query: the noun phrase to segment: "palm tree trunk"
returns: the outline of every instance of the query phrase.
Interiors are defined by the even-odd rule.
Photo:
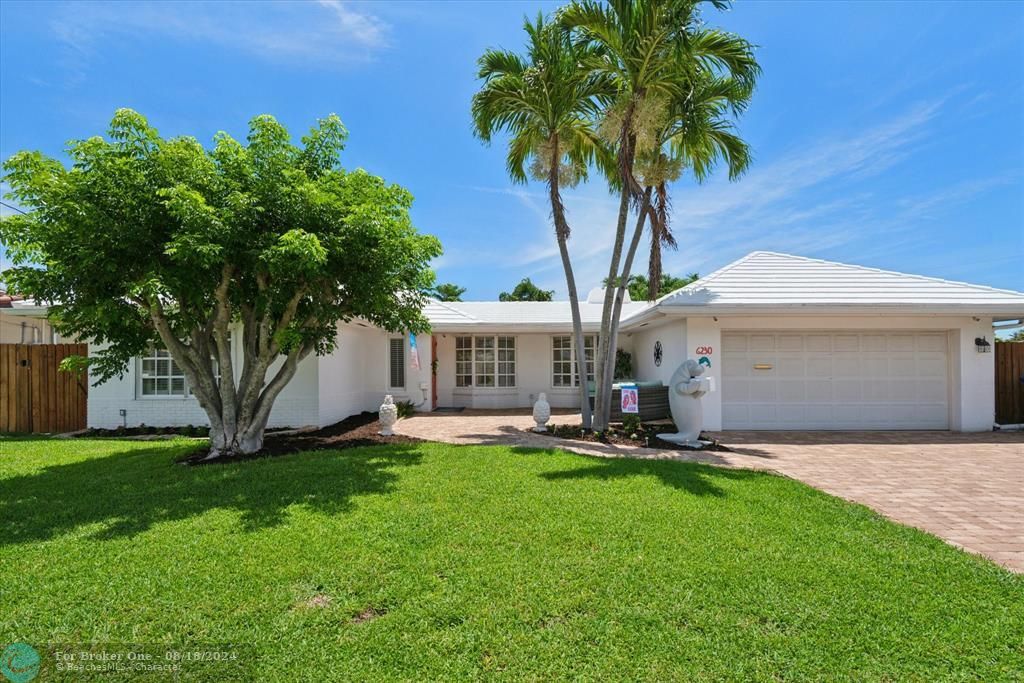
[[[604,295],[601,324],[595,361],[595,404],[594,427],[595,431],[605,431],[608,427],[610,408],[611,384],[606,381],[609,354],[614,296],[618,283],[618,273],[629,210],[629,200],[630,192],[628,187],[623,187],[620,200],[619,212],[616,229],[616,233]],[[608,412],[602,408],[606,403],[609,407]]]
[[[622,307],[633,261],[641,239],[647,217],[651,207],[650,201],[652,188],[648,187],[645,191],[632,238],[627,253],[619,283],[615,293],[615,301],[611,329],[610,348],[614,351],[617,347],[617,338]],[[606,422],[610,420],[611,400],[612,392],[608,391],[605,397],[605,404],[599,407]],[[605,370],[604,382],[610,388],[614,379],[614,363],[609,363]],[[652,226],[657,222],[652,219]]]
[[[597,432],[607,430],[610,412],[611,382],[606,382],[610,355],[609,351],[612,333],[612,318],[615,296],[618,286],[619,268],[629,212],[630,198],[637,196],[635,180],[633,174],[635,143],[635,136],[632,131],[636,104],[636,99],[631,99],[624,114],[619,136],[620,144],[618,159],[622,185],[619,211],[617,219],[615,240],[612,253],[604,296],[600,334],[595,362],[595,405],[596,409],[594,427]]]
[[[663,181],[657,186],[657,198],[656,215],[652,216],[651,227],[651,238],[648,275],[648,300],[652,301],[657,299],[660,293],[662,274],[662,249],[664,245],[675,247],[675,241],[669,232],[668,223],[668,200],[667,184]]]
[[[558,175],[560,155],[558,151],[557,137],[552,145],[553,155],[548,181],[550,198],[557,242],[565,275],[573,325],[573,335],[576,352],[577,373],[580,379],[579,398],[583,429],[590,430],[592,425],[592,411],[589,399],[584,348],[584,339],[577,287],[567,245],[570,229],[566,219],[564,205],[560,196]]]

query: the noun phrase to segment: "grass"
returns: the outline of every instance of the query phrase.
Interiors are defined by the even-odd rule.
[[[1013,680],[1024,672],[1024,577],[784,477],[683,463],[595,459],[554,451],[430,444],[308,453],[233,465],[188,468],[172,462],[192,447],[187,441],[46,440],[0,439],[0,644],[22,640],[45,650],[47,643],[237,644],[238,668],[196,664],[185,680],[428,680],[482,677],[683,680],[706,679]]]

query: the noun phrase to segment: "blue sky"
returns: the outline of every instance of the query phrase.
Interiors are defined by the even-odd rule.
[[[298,137],[319,117],[336,111],[351,131],[343,165],[365,168],[413,191],[416,226],[441,238],[447,253],[436,263],[439,279],[468,287],[466,299],[490,299],[525,276],[564,295],[564,283],[541,186],[513,186],[504,174],[504,145],[484,146],[472,136],[468,104],[476,88],[475,61],[486,47],[521,48],[523,15],[555,9],[556,3],[518,2],[282,3],[28,3],[0,2],[0,157],[28,147],[59,156],[65,140],[102,133],[116,107],[136,108],[165,135],[190,134],[207,143],[219,129],[242,138],[252,115],[272,113]],[[754,249],[775,250],[1024,291],[1024,2],[740,2],[728,13],[707,12],[708,22],[739,33],[758,45],[764,76],[740,130],[754,148],[755,164],[738,183],[718,176],[698,187],[685,177],[673,189],[678,250],[665,258],[670,273],[708,272]],[[598,181],[569,193],[572,250],[581,287],[595,286],[606,270],[616,203]]]

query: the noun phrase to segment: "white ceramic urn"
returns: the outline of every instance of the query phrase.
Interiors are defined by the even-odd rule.
[[[380,435],[386,436],[390,436],[394,435],[393,426],[397,419],[397,407],[394,403],[393,396],[389,394],[385,396],[383,404],[379,407],[379,419],[381,426]]]
[[[532,415],[536,425],[532,430],[536,432],[547,432],[546,425],[551,416],[551,408],[546,398],[546,394],[542,392],[539,396],[533,407]]]

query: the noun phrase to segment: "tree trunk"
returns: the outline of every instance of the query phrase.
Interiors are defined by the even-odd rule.
[[[632,131],[637,96],[642,97],[643,92],[636,94],[627,106],[620,131],[619,168],[622,184],[619,210],[617,219],[615,239],[605,288],[600,333],[595,361],[595,403],[594,430],[603,432],[607,429],[610,410],[611,383],[605,383],[610,357],[609,349],[614,299],[614,293],[618,287],[618,272],[622,254],[631,197],[636,196],[636,183],[632,174],[634,162],[635,136]],[[603,405],[609,406],[609,410],[602,410]]]
[[[580,378],[579,397],[583,429],[589,430],[592,425],[592,413],[589,398],[584,350],[584,340],[577,287],[567,245],[570,230],[565,215],[565,211],[560,194],[558,177],[560,157],[557,135],[552,140],[552,156],[548,182],[555,232],[566,280],[572,320],[574,341],[576,352],[577,371]]]
[[[631,274],[631,267],[643,232],[646,219],[650,209],[651,188],[647,188],[645,192],[630,245],[627,251],[618,287],[616,288],[609,344],[613,354],[617,349],[617,338],[622,306],[628,281]],[[611,401],[612,392],[608,391],[605,398],[605,403],[599,407],[606,423],[610,421]],[[604,383],[610,388],[614,380],[614,362],[609,362],[605,369]],[[656,222],[652,218],[652,226]]]
[[[611,318],[615,292],[617,288],[618,271],[625,234],[625,227],[629,211],[629,189],[624,187],[621,194],[616,233],[604,295],[601,324],[595,361],[595,404],[594,427],[595,431],[605,431],[608,427],[608,412],[600,408],[606,401],[610,407],[611,385],[604,382],[608,362],[608,353],[611,330]]]

